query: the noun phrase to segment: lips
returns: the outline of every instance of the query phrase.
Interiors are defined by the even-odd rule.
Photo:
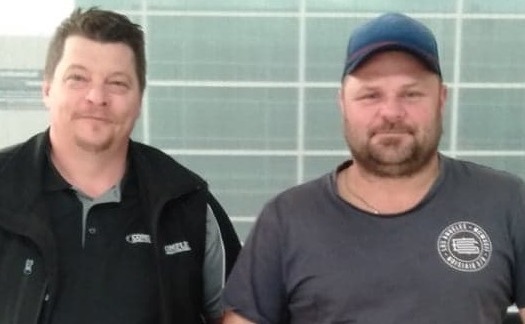
[[[100,116],[83,115],[81,116],[76,116],[75,119],[87,119],[99,121],[104,122],[110,122],[110,120],[108,118]]]
[[[378,135],[402,135],[413,134],[412,130],[411,130],[407,128],[397,128],[395,129],[382,129],[373,131],[371,135],[373,136]]]

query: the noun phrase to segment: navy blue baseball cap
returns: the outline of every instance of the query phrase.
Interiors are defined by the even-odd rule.
[[[362,63],[376,53],[388,50],[401,50],[409,53],[420,59],[428,68],[442,78],[441,69],[440,69],[437,43],[432,31],[420,22],[400,13],[386,13],[362,25],[353,31],[348,44],[347,50],[347,54],[342,78],[356,70]]]

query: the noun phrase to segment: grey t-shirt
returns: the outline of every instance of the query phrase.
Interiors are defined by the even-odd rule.
[[[226,307],[257,323],[302,323],[409,324],[432,323],[462,324],[469,323],[500,324],[508,306],[515,301],[519,308],[525,306],[525,189],[521,180],[506,173],[466,162],[454,160],[440,156],[440,176],[424,199],[412,209],[397,215],[377,216],[358,209],[340,198],[337,193],[334,172],[314,181],[293,188],[279,195],[265,206],[243,249],[226,285],[223,298]]]

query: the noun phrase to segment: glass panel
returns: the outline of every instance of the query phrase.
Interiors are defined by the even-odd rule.
[[[231,216],[257,216],[265,203],[275,195],[289,187],[296,184],[296,159],[292,157],[255,156],[251,157],[239,156],[177,156],[177,160],[199,174],[209,183],[210,189]]]
[[[298,55],[297,26],[297,20],[288,18],[259,18],[171,17],[150,17],[148,28],[150,77],[157,79],[223,80],[248,81],[288,81],[297,79],[298,71],[297,61]]]
[[[215,10],[240,11],[244,10],[255,11],[273,11],[296,10],[298,9],[298,0],[235,0],[221,1],[199,0],[147,0],[149,10],[150,9],[164,9],[187,10],[212,11]]]
[[[458,148],[464,150],[525,150],[525,127],[522,126],[525,119],[525,111],[523,104],[525,101],[525,91],[522,89],[463,89],[460,94],[460,103],[458,137]]]
[[[43,105],[42,98],[41,82],[43,78],[43,72],[39,69],[4,69],[0,68],[0,110],[42,110]]]
[[[144,121],[142,115],[141,115],[137,121],[136,120],[135,126],[132,132],[131,137],[133,140],[142,142],[143,140],[144,142],[144,124],[143,126]]]
[[[525,37],[516,37],[525,27],[525,20],[508,20],[485,19],[481,20],[464,20],[463,35],[461,73],[461,78],[462,82],[524,82],[525,66],[523,58],[523,54],[525,51]]]
[[[306,79],[309,81],[340,81],[345,59],[347,42],[353,29],[357,26],[369,20],[364,18],[312,18],[307,20],[306,69]],[[454,50],[454,25],[449,19],[421,19],[434,33],[438,42],[442,73],[445,81],[453,79]]]
[[[162,148],[218,149],[294,149],[297,145],[296,135],[297,131],[297,89],[233,88],[199,88],[153,87],[149,90],[151,143]]]
[[[254,224],[254,221],[247,222],[243,221],[241,222],[234,219],[232,222],[236,231],[237,234],[242,243],[245,241],[248,235]]]
[[[338,89],[320,89],[311,88],[306,89],[305,96],[305,148],[309,150],[348,150],[344,140],[343,131],[343,125],[340,112],[337,101]]]
[[[305,181],[313,180],[335,170],[337,166],[338,166],[346,160],[351,157],[347,155],[345,156],[325,156],[305,157],[304,162],[304,177]]]
[[[38,132],[42,132],[48,127],[48,111],[41,107],[41,110],[0,110],[0,147],[3,148],[9,145],[27,140]]]
[[[514,14],[525,13],[525,1],[517,0],[500,0],[496,1],[478,0],[464,0],[463,7],[464,12],[469,13],[507,13]]]
[[[86,8],[94,6],[97,6],[102,9],[109,10],[140,10],[142,7],[142,0],[106,0],[102,2],[101,0],[76,0],[75,2],[78,7]],[[143,0],[146,1],[148,0]]]
[[[449,149],[451,143],[452,119],[451,121],[452,113],[452,104],[454,100],[453,95],[453,89],[449,87],[448,92],[448,97],[445,106],[444,114],[443,119],[443,131],[439,146],[439,150],[445,150]]]
[[[385,12],[389,11],[408,12],[454,12],[456,5],[454,1],[417,0],[419,1],[407,0],[398,0],[394,1],[376,0],[357,1],[341,0],[325,0],[321,1],[317,0],[305,0],[307,10],[316,11],[332,11],[339,12],[343,11],[350,12],[368,12],[372,11]]]

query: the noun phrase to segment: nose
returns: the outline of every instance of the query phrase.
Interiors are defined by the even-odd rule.
[[[103,86],[101,86],[93,85],[88,91],[86,95],[86,99],[95,105],[100,106],[106,106],[108,100],[106,92]]]
[[[394,121],[403,118],[406,114],[406,110],[402,102],[397,98],[386,98],[382,104],[379,111],[380,115],[385,119]]]

